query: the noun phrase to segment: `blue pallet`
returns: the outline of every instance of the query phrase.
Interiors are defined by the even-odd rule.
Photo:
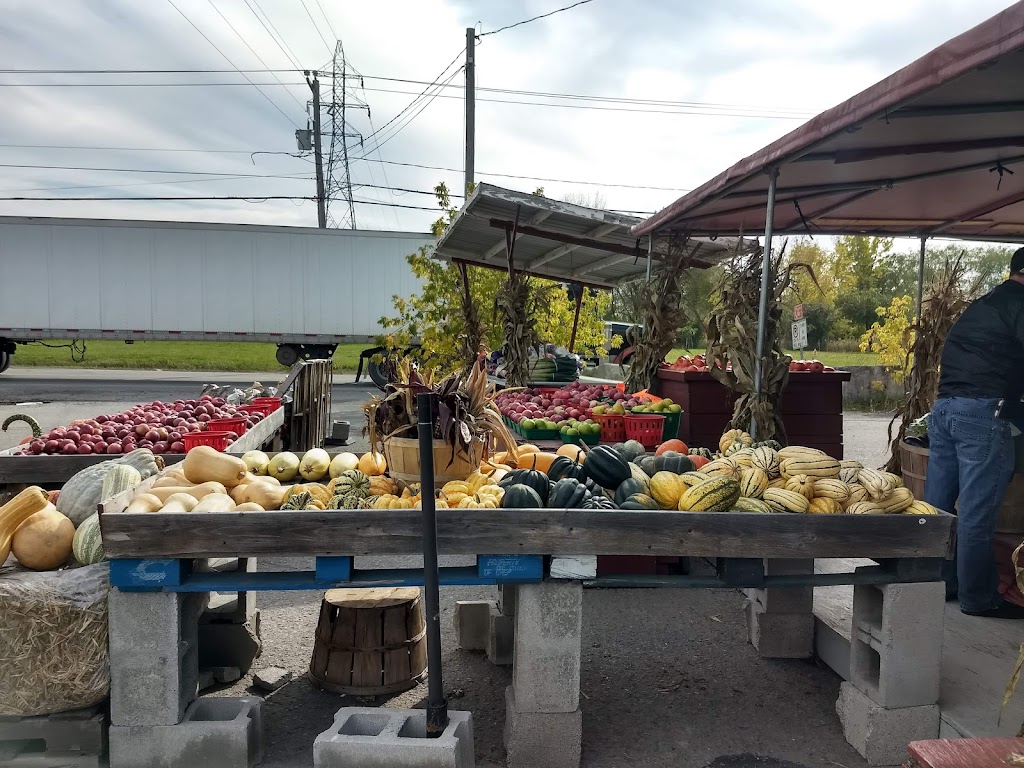
[[[168,560],[115,559],[110,561],[110,584],[124,591],[225,592],[294,590],[319,590],[337,587],[374,587],[423,586],[423,569],[354,569],[351,556],[318,556],[314,571],[276,572],[199,572],[193,570],[193,561],[184,559]],[[476,566],[446,567],[439,568],[439,581],[442,586],[484,586],[502,583],[529,583],[544,580],[544,557],[539,555],[479,555]]]

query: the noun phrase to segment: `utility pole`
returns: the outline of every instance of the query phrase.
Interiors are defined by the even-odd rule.
[[[465,190],[464,194],[468,195],[470,186],[475,180],[475,49],[475,27],[466,28],[465,96]]]
[[[318,228],[326,228],[326,212],[323,169],[322,164],[321,128],[320,111],[320,98],[319,83],[316,72],[312,72],[313,77],[310,81],[310,72],[306,70],[305,74],[307,83],[311,90],[313,98],[313,132],[316,174],[318,214]]]

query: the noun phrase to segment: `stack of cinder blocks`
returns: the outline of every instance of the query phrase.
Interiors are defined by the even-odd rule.
[[[549,768],[579,768],[582,739],[582,714],[580,706],[580,675],[582,620],[582,583],[578,581],[550,581],[520,585],[516,588],[513,684],[506,689],[506,720],[504,737],[508,768],[544,767]]]
[[[0,717],[0,764],[6,768],[99,768],[101,756],[105,753],[106,731],[106,718],[101,708],[97,707],[49,715],[26,717]]]
[[[743,590],[748,600],[745,606],[749,640],[763,658],[808,658],[813,654],[814,642],[813,588],[809,586]],[[764,564],[765,576],[792,575],[809,575],[814,573],[814,559],[765,559]]]
[[[111,768],[200,768],[207,765],[222,768],[247,768],[262,759],[262,700],[255,697],[207,699],[197,701],[199,671],[199,620],[209,601],[209,594],[111,590],[108,600],[111,685],[109,745]]]
[[[458,647],[464,650],[477,650],[486,651],[487,657],[493,664],[505,666],[512,664],[515,632],[515,608],[518,585],[508,585],[497,586],[497,600],[458,601],[456,605],[454,620]]]
[[[899,765],[906,759],[908,742],[936,738],[939,732],[940,712],[938,707],[945,599],[945,588],[942,582],[855,587],[850,660],[850,680],[843,683],[836,707],[847,739],[871,765]]]
[[[255,603],[255,594],[248,592],[213,592],[199,623],[199,639],[200,691],[218,682],[231,682],[246,674],[262,650],[260,635],[260,615]],[[206,571],[226,572],[231,571],[256,572],[257,558],[218,558],[201,561],[200,569]]]

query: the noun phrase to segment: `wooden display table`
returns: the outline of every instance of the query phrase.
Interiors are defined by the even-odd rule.
[[[780,406],[788,444],[819,449],[837,459],[843,459],[843,383],[850,380],[851,373],[838,371],[821,373],[791,372]],[[677,437],[692,447],[704,447],[716,449],[721,435],[727,429],[732,416],[736,396],[708,372],[660,369],[653,388],[656,395],[669,398],[683,408]]]

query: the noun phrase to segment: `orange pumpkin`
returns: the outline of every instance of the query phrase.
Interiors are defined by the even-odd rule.
[[[703,456],[697,455],[690,455],[689,458],[694,466],[695,470],[699,469],[705,465],[709,463],[709,459]]]
[[[578,446],[569,444],[564,444],[557,450],[556,454],[567,457],[582,464],[585,460],[586,454],[584,450]]]
[[[671,439],[662,443],[656,450],[655,455],[659,456],[668,451],[672,451],[687,455],[689,450],[688,446],[681,440],[677,439]]]
[[[381,453],[369,452],[360,457],[358,464],[358,469],[368,476],[376,476],[383,475],[387,468],[385,457]]]
[[[557,454],[537,451],[532,453],[528,456],[522,457],[519,466],[520,469],[525,468],[538,470],[546,474],[549,470],[554,460],[558,458]]]
[[[540,452],[539,447],[533,444],[525,443],[518,446],[516,450],[516,454],[521,457],[525,454],[531,453],[535,453]]]

